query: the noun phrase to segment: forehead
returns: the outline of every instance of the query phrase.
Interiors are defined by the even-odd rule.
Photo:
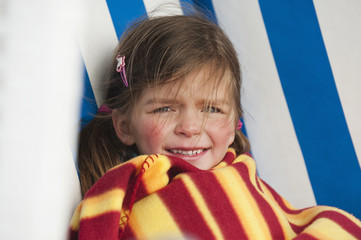
[[[168,83],[146,89],[143,93],[143,96],[147,98],[166,98],[173,99],[188,98],[190,97],[200,99],[200,100],[211,101],[221,100],[229,102],[232,98],[230,88],[232,78],[228,71],[226,71],[223,73],[213,71],[207,67],[203,67],[205,68],[200,69]]]

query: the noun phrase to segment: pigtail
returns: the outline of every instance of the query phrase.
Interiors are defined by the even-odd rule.
[[[249,153],[250,151],[250,144],[247,138],[242,132],[241,130],[237,130],[235,135],[235,139],[233,143],[232,142],[231,147],[235,149],[237,155],[243,154],[245,153]]]
[[[90,187],[109,169],[127,160],[127,147],[123,144],[120,141],[116,136],[112,121],[111,115],[102,113],[98,113],[96,117],[83,128],[79,135],[78,158],[78,164],[79,176],[81,184],[81,191],[83,196]]]

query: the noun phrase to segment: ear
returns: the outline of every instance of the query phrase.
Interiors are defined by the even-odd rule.
[[[128,119],[122,114],[117,113],[119,112],[113,111],[112,116],[113,125],[117,135],[118,139],[124,144],[128,146],[133,145],[135,142],[133,135],[131,134],[130,125]]]

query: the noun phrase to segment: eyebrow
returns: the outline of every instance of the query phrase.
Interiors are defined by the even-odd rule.
[[[179,102],[179,101],[175,99],[163,98],[152,98],[148,99],[145,103],[145,105],[150,105],[156,103],[165,103],[174,104]]]
[[[225,99],[218,99],[214,100],[210,100],[210,101],[212,104],[213,105],[217,105],[230,104],[230,101],[229,101]]]
[[[145,105],[158,104],[178,104],[180,101],[176,99],[170,98],[149,98],[145,103]],[[217,105],[230,104],[230,102],[228,100],[224,99],[218,99],[214,100],[210,99],[211,100],[205,99],[196,100],[198,104],[206,104],[204,103],[209,102],[213,103],[210,105]]]

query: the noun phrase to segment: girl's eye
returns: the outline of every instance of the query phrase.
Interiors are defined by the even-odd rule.
[[[169,107],[161,107],[156,109],[152,112],[155,113],[161,113],[170,112],[171,110],[171,108]]]
[[[210,106],[206,106],[202,112],[215,113],[222,113],[221,109],[214,107]]]

